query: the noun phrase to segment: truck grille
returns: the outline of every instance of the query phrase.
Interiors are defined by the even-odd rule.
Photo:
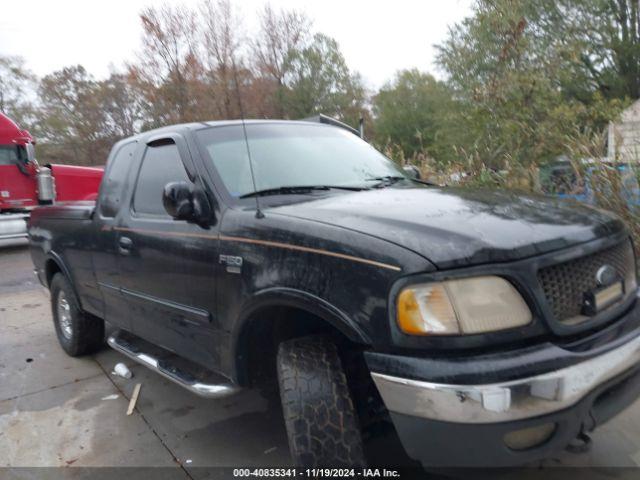
[[[596,272],[604,265],[611,265],[625,282],[625,292],[629,293],[635,290],[636,282],[635,261],[631,241],[625,241],[615,246],[599,252],[562,263],[543,268],[538,271],[538,279],[540,283],[556,320],[568,324],[575,324],[590,318],[582,315],[582,310],[585,293],[598,287],[596,280]]]

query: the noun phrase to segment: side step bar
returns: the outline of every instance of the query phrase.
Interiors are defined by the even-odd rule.
[[[241,390],[241,388],[230,383],[214,383],[208,380],[201,380],[183,368],[179,368],[175,363],[170,360],[161,358],[157,355],[144,352],[138,345],[133,336],[124,332],[116,332],[108,338],[107,342],[113,349],[136,361],[175,383],[200,396],[213,399],[222,398],[232,395]],[[148,344],[143,339],[140,344]],[[210,376],[216,376],[212,371]]]

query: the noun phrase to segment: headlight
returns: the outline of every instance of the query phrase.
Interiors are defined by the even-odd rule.
[[[402,332],[413,335],[441,335],[472,334],[507,329],[525,325],[531,322],[532,314],[522,297],[511,283],[502,278],[494,276],[477,277],[414,285],[403,289],[397,299],[397,322]]]

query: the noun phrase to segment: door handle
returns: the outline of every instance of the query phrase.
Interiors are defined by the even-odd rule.
[[[120,237],[118,241],[119,249],[120,253],[124,255],[125,255],[129,254],[133,246],[133,242],[130,238],[126,237]]]

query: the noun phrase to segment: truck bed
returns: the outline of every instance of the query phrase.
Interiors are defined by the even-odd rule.
[[[95,201],[58,202],[54,205],[38,207],[32,212],[28,228],[30,244],[30,250],[36,273],[40,281],[44,286],[48,287],[53,273],[52,269],[54,256],[58,259],[60,265],[71,265],[75,267],[66,273],[75,286],[77,293],[90,301],[82,306],[94,314],[101,314],[102,307],[92,266],[91,257],[89,250],[96,240],[96,234],[93,230],[93,214],[95,210]]]

